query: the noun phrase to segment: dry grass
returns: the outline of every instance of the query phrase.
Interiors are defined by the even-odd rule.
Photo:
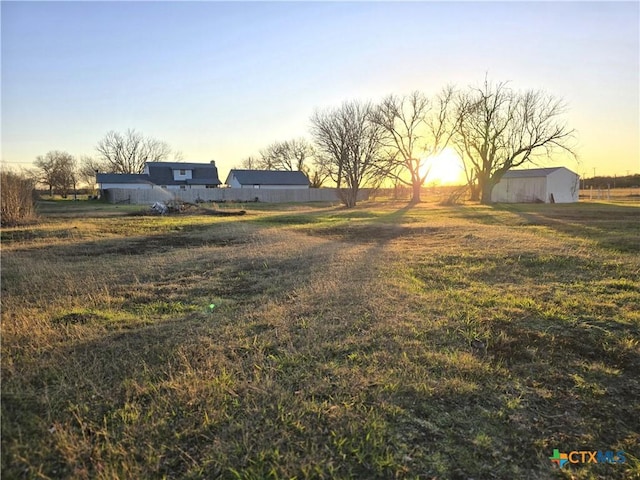
[[[572,478],[629,478],[638,477],[640,332],[640,207],[611,204],[541,205],[503,207],[418,205],[371,203],[350,211],[332,207],[289,206],[249,211],[247,217],[129,217],[101,205],[95,212],[50,208],[47,221],[33,228],[2,229],[2,473],[9,478]],[[554,450],[625,450],[625,465],[575,465],[556,472],[548,458]]]

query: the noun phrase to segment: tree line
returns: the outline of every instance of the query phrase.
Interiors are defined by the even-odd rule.
[[[585,189],[592,188],[600,189],[613,188],[636,188],[640,187],[640,174],[630,174],[632,175],[620,176],[598,176],[590,178],[582,178],[581,187]]]
[[[506,82],[493,83],[486,79],[482,86],[463,89],[448,86],[431,98],[418,91],[403,96],[389,95],[379,103],[353,101],[345,102],[339,107],[316,111],[311,120],[313,137],[317,146],[327,156],[330,174],[339,187],[345,186],[343,201],[348,206],[354,205],[358,190],[364,185],[374,185],[383,179],[391,177],[412,187],[412,202],[419,202],[421,189],[429,170],[429,160],[443,152],[446,147],[453,148],[462,160],[472,199],[489,204],[493,187],[509,169],[533,162],[543,157],[549,158],[559,150],[575,156],[572,146],[574,133],[562,119],[566,107],[563,101],[541,90],[516,91]]]
[[[388,178],[412,188],[412,202],[419,202],[421,189],[429,173],[429,161],[451,147],[461,159],[472,200],[489,203],[492,189],[509,169],[538,161],[560,151],[576,157],[573,149],[574,133],[562,118],[567,108],[563,101],[542,90],[517,91],[507,82],[492,82],[485,78],[483,85],[460,89],[449,85],[431,97],[419,91],[403,95],[390,94],[378,102],[354,100],[344,102],[339,106],[316,110],[310,118],[311,143],[303,139],[275,143],[260,151],[260,157],[248,157],[241,163],[244,169],[304,170],[314,180],[330,179],[336,184],[344,205],[355,206],[358,191],[364,187],[375,187]]]
[[[96,145],[96,157],[85,155],[77,158],[65,151],[54,150],[37,157],[34,163],[36,170],[33,175],[37,182],[46,186],[51,194],[56,193],[65,197],[80,184],[95,185],[96,172],[105,173],[142,173],[145,163],[150,162],[166,161],[173,156],[173,160],[178,161],[182,160],[182,153],[173,151],[167,143],[154,138],[148,137],[133,129],[129,129],[123,133],[112,131],[108,132]]]
[[[420,202],[420,191],[429,173],[429,161],[447,148],[454,149],[462,161],[472,200],[489,203],[493,187],[509,169],[531,163],[560,151],[573,155],[574,130],[569,128],[563,118],[566,108],[563,101],[542,90],[517,91],[507,82],[492,82],[486,79],[482,85],[463,88],[447,86],[432,97],[418,90],[405,95],[390,94],[379,101],[348,100],[337,106],[315,110],[310,119],[310,140],[299,138],[275,142],[260,150],[259,156],[250,156],[241,161],[239,168],[273,170],[300,170],[306,173],[313,187],[320,187],[330,180],[335,184],[345,205],[354,206],[360,188],[378,186],[386,179],[411,186],[413,202]],[[123,133],[110,131],[96,145],[96,157],[83,157],[78,161],[67,152],[53,151],[35,159],[39,180],[51,190],[66,194],[80,182],[94,183],[96,171],[107,173],[141,173],[146,162],[166,161],[173,155],[175,160],[181,160],[181,154],[172,150],[168,144],[130,129]]]

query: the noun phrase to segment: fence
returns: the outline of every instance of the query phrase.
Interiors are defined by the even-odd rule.
[[[228,188],[172,190],[157,187],[152,189],[120,189],[116,188],[104,190],[102,195],[111,203],[151,204],[155,202],[165,202],[178,199],[187,202],[195,203],[200,202],[255,202],[253,201],[272,203],[299,202],[314,202],[318,201],[333,202],[340,202],[336,189],[331,188],[287,189],[262,189]],[[369,200],[370,189],[361,189],[358,194],[358,201]]]

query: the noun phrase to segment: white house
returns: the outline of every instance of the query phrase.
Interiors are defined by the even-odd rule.
[[[565,167],[555,167],[551,168],[540,168],[525,170],[510,170],[505,173],[499,183],[494,186],[491,197],[492,202],[503,203],[531,203],[535,202],[552,203],[570,203],[578,201],[579,191],[579,176]]]
[[[136,189],[149,189],[158,187],[173,190],[216,188],[221,184],[215,162],[211,161],[210,163],[153,162],[146,163],[142,174],[126,174],[96,173],[96,179],[100,190],[107,190],[113,188]]]
[[[300,171],[281,171],[259,170],[248,170],[232,169],[229,174],[225,183],[232,188],[291,189],[309,189],[309,181],[306,175]]]

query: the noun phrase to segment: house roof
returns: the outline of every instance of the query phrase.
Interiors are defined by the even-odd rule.
[[[144,174],[125,174],[103,173],[96,173],[96,179],[97,183],[109,183],[132,184],[138,184],[142,183],[147,184],[151,184],[153,183],[148,175]]]
[[[229,184],[232,174],[241,185],[302,185],[309,186],[309,181],[306,175],[300,171],[283,171],[261,170],[246,170],[232,169],[225,183]]]
[[[145,165],[148,167],[149,174],[154,184],[159,185],[220,185],[221,183],[218,177],[217,167],[211,163],[191,163],[169,162],[149,162]],[[173,170],[192,170],[192,178],[184,180],[174,180]]]
[[[217,170],[215,164],[211,163],[200,163],[178,162],[147,162],[145,166],[152,167],[157,167],[168,168],[174,170],[190,170],[202,168],[204,167],[209,169],[213,168]]]
[[[214,163],[190,163],[168,162],[147,162],[146,165],[150,174],[130,174],[96,173],[96,179],[97,183],[140,184],[138,183],[152,184],[164,186],[169,185],[220,185],[217,168]],[[192,170],[192,178],[183,180],[174,180],[173,170]]]
[[[554,172],[565,167],[551,167],[549,168],[539,168],[523,170],[510,170],[505,173],[502,178],[526,178],[541,177],[545,177]]]

